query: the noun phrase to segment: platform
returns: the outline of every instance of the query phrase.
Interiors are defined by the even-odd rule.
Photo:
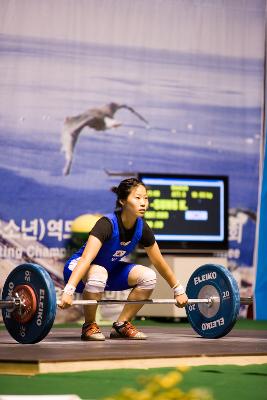
[[[157,327],[142,327],[142,331],[149,335],[147,340],[135,340],[109,339],[110,326],[101,328],[107,339],[102,342],[85,342],[80,340],[80,328],[54,328],[42,342],[32,345],[23,345],[16,342],[11,338],[7,331],[0,331],[0,373],[21,374],[33,374],[53,372],[63,372],[118,368],[147,368],[183,365],[191,365],[227,363],[240,365],[262,363],[267,363],[267,332],[262,330],[233,330],[225,337],[218,339],[208,339],[199,337],[191,328],[179,328]]]

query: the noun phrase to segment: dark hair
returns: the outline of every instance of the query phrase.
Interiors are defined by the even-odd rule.
[[[122,206],[120,202],[120,200],[126,200],[131,192],[133,188],[134,188],[140,185],[144,186],[146,188],[145,184],[141,181],[135,178],[129,178],[120,182],[120,183],[117,188],[115,186],[111,188],[111,191],[117,195],[116,208],[121,208]]]

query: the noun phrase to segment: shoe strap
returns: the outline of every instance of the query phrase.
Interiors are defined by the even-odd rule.
[[[98,327],[97,323],[93,322],[94,323],[88,323],[83,325],[83,329],[87,334],[87,332],[91,332],[92,334],[97,333],[101,333],[99,326]]]
[[[123,321],[125,322],[121,325],[117,325],[115,322],[113,325],[114,329],[118,332],[117,333],[121,334],[121,330],[124,328],[126,328],[127,331],[132,331],[132,333],[136,332],[137,333],[139,332],[135,326],[133,325],[128,321]]]

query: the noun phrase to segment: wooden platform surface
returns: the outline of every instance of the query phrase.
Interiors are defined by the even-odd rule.
[[[14,373],[14,366],[23,367],[26,373],[27,367],[35,373],[46,372],[58,372],[68,370],[81,370],[88,369],[97,363],[100,367],[105,362],[110,361],[114,368],[131,366],[131,360],[135,360],[140,368],[146,368],[147,360],[151,360],[150,365],[158,365],[157,360],[162,360],[164,366],[176,364],[182,359],[205,358],[210,358],[211,362],[217,357],[249,357],[256,356],[255,360],[259,359],[267,363],[267,332],[260,330],[251,331],[233,330],[225,337],[218,339],[205,339],[198,336],[191,328],[143,327],[142,331],[149,335],[147,340],[137,340],[109,339],[110,327],[103,327],[102,330],[106,337],[104,342],[85,342],[80,340],[80,329],[75,328],[53,329],[42,342],[32,345],[23,345],[14,341],[6,331],[0,331],[0,373]],[[170,359],[169,363],[163,362]]]

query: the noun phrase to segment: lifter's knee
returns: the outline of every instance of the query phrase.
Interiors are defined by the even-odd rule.
[[[107,270],[101,266],[97,265],[91,265],[90,269],[89,270],[85,285],[84,291],[91,293],[100,293],[104,292],[108,276]]]
[[[154,270],[150,268],[144,266],[138,265],[135,272],[137,273],[136,284],[136,288],[141,289],[152,290],[155,288],[156,284],[156,274]]]

